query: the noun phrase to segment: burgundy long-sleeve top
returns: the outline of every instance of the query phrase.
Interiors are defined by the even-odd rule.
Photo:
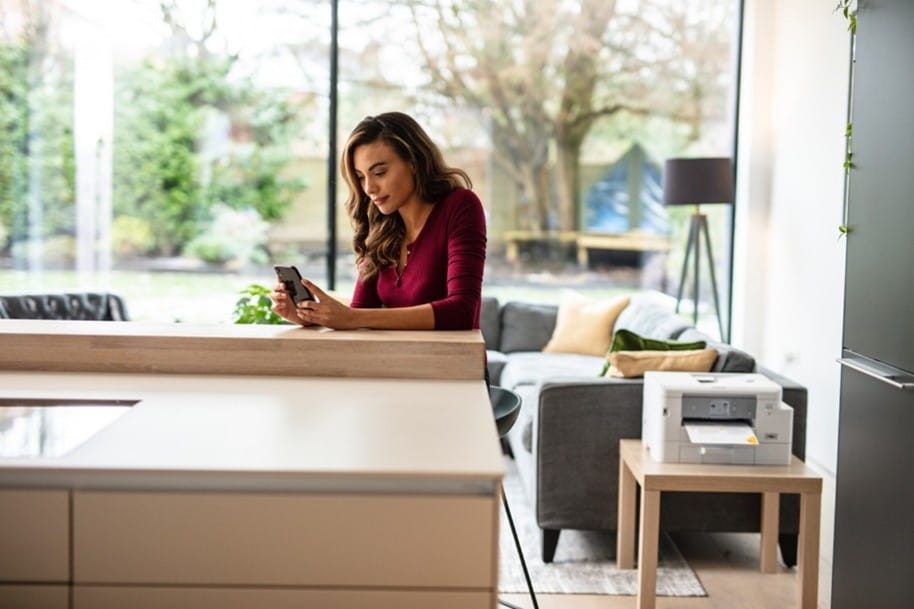
[[[373,277],[356,281],[351,306],[358,308],[404,307],[430,303],[433,309],[436,330],[462,330],[479,328],[482,283],[486,248],[486,230],[484,213],[480,200],[471,190],[458,188],[436,203],[415,241],[407,245],[407,262],[399,274],[395,264],[381,268]]]

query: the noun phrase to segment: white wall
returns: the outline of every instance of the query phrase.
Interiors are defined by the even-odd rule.
[[[846,124],[850,41],[843,17],[834,11],[835,0],[746,0],[740,127],[734,273],[733,342],[758,356],[762,363],[805,385],[810,390],[806,458],[833,474],[835,467],[840,376],[837,363],[842,341],[844,259],[844,239],[839,240],[838,225],[842,223],[844,134]]]

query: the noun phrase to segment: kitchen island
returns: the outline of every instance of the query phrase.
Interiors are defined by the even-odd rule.
[[[499,501],[502,464],[482,372],[482,338],[476,333],[335,333],[309,329],[232,327],[149,331],[149,327],[86,322],[0,322],[0,396],[6,405],[33,400],[103,404],[95,409],[118,408],[121,412],[80,445],[60,455],[37,452],[22,430],[4,441],[23,444],[22,456],[4,452],[0,465],[0,606],[77,607],[494,607],[496,602]],[[52,324],[69,326],[56,342],[71,350],[77,342],[95,351],[75,364],[77,371],[61,370],[63,359],[51,357],[50,371],[11,357],[9,348],[35,344],[28,338],[55,336]],[[356,358],[341,377],[327,373],[340,364],[327,340],[370,354],[410,350],[442,353],[456,360],[448,367],[426,354],[408,369]],[[144,350],[156,366],[185,357],[187,349],[211,352],[189,375],[143,370]],[[274,374],[239,373],[246,341],[264,369],[285,367],[291,352],[306,372]],[[44,417],[37,435],[53,449],[53,417]],[[208,347],[206,336],[234,343],[234,353]],[[478,378],[448,378],[448,368],[471,372],[478,362]],[[102,372],[106,361],[122,372]]]

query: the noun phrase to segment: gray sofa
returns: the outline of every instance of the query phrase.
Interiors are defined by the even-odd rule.
[[[73,320],[128,321],[128,316],[124,300],[118,295],[105,292],[71,292],[69,293],[37,294],[0,294],[0,319],[40,319]]]
[[[494,297],[483,298],[481,327],[486,344],[491,382],[517,392],[523,400],[521,413],[507,438],[507,448],[515,460],[542,534],[542,561],[551,563],[562,529],[615,530],[617,521],[618,447],[620,438],[641,438],[643,380],[598,377],[605,360],[601,357],[563,353],[541,353],[554,328],[558,306],[509,302],[501,305]],[[782,385],[784,401],[794,408],[793,453],[804,459],[807,391],[795,382],[759,366],[749,354],[712,340],[674,312],[670,297],[654,292],[636,293],[617,319],[613,330],[625,328],[645,337],[687,341],[704,340],[719,353],[712,372],[761,372]],[[661,527],[668,531],[759,532],[760,503],[758,494],[667,493],[662,496]],[[783,560],[789,566],[795,566],[799,507],[798,496],[781,497],[779,541]]]

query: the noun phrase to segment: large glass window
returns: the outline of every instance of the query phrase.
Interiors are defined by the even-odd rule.
[[[326,179],[326,145],[329,19],[288,18],[291,3],[243,3],[208,0],[171,0],[131,2],[88,0],[3,0],[4,32],[2,41],[4,120],[4,179],[2,188],[0,246],[4,291],[57,291],[71,289],[111,289],[124,295],[132,318],[173,321],[229,321],[237,291],[252,281],[270,282],[270,259],[298,259],[303,245],[325,241],[323,225],[311,221],[326,214],[325,198],[305,196]],[[326,14],[326,4],[309,7]]]
[[[7,291],[108,288],[124,294],[134,319],[228,322],[238,290],[252,282],[270,284],[272,262],[293,263],[318,282],[326,281],[328,185],[328,149],[331,13],[328,1],[284,0],[250,3],[221,0],[1,0],[4,26],[0,48],[3,131],[0,135],[0,289]],[[338,141],[364,116],[398,108],[415,116],[443,148],[449,162],[468,171],[487,210],[489,238],[485,291],[502,298],[557,302],[562,286],[602,296],[647,287],[675,294],[691,210],[662,206],[661,174],[664,158],[732,155],[738,3],[709,0],[527,0],[516,2],[437,0],[339,0]],[[346,186],[338,179],[335,289],[346,296],[354,282],[349,223],[342,209]],[[723,302],[728,291],[730,208],[703,207],[709,216]]]

